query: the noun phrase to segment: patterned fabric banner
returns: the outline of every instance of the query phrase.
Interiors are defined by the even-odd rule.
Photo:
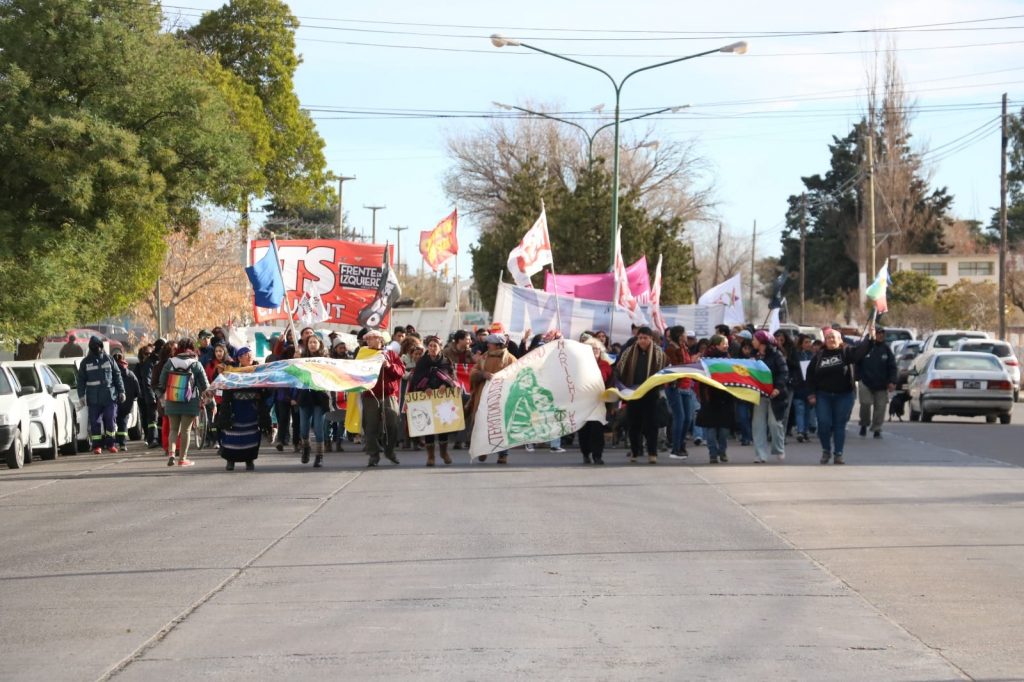
[[[761,360],[721,358],[704,359],[699,363],[667,367],[649,378],[642,384],[634,389],[619,387],[607,389],[601,397],[605,400],[611,400],[618,397],[624,400],[631,400],[640,398],[655,387],[681,379],[688,378],[725,391],[738,399],[757,404],[762,395],[769,396],[773,388],[771,371]]]
[[[211,385],[211,389],[230,390],[249,388],[290,388],[342,392],[361,391],[371,389],[379,377],[384,357],[378,354],[374,357],[361,360],[343,360],[317,357],[278,361],[250,367],[230,369],[220,375]]]

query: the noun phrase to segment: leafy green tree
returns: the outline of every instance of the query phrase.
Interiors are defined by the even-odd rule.
[[[269,153],[261,158],[265,190],[278,207],[326,207],[332,196],[327,185],[326,161],[323,153],[324,143],[308,113],[302,110],[294,88],[293,75],[301,61],[295,49],[295,32],[300,24],[286,4],[278,0],[231,0],[221,8],[206,13],[197,24],[182,34],[203,53],[211,56],[250,87],[261,103],[265,120],[262,125],[252,120],[253,130],[269,136]]]
[[[0,3],[0,191],[0,289],[0,336],[8,345],[21,338],[30,355],[38,352],[40,338],[84,320],[122,312],[143,297],[157,276],[165,249],[163,236],[171,229],[196,229],[201,205],[236,203],[251,175],[251,139],[238,131],[231,106],[208,77],[210,62],[161,29],[161,11],[155,3],[106,0],[10,0]]]
[[[934,303],[938,288],[935,279],[928,275],[910,270],[902,270],[892,273],[891,278],[892,282],[887,289],[887,301],[891,308],[903,305],[922,304],[930,304]]]
[[[936,324],[941,327],[964,329],[993,330],[998,326],[998,298],[996,285],[988,282],[973,282],[962,280],[942,291],[936,298]]]
[[[1017,246],[1024,242],[1024,107],[1018,114],[1009,116],[1008,127],[1007,210],[1007,227],[1008,243]],[[998,208],[994,213],[988,229],[991,241],[998,242],[1000,237],[1000,218]]]
[[[611,208],[610,175],[599,166],[580,170],[576,185],[570,190],[560,178],[545,172],[536,159],[527,159],[505,187],[504,208],[498,215],[492,229],[481,234],[477,245],[471,247],[474,277],[485,308],[493,309],[499,277],[509,281],[506,266],[508,254],[519,242],[538,216],[542,199],[545,205],[557,273],[571,274],[608,271],[610,265],[611,237],[609,228]],[[663,271],[662,303],[670,305],[692,301],[692,284],[694,275],[690,245],[683,241],[684,229],[682,219],[653,219],[632,191],[621,196],[619,217],[623,228],[622,248],[624,260],[628,263],[645,254],[653,267],[659,253],[664,256]],[[534,287],[542,288],[544,274],[538,273],[533,278]]]

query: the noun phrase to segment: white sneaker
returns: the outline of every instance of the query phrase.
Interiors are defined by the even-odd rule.
[[[559,447],[553,447],[549,450],[554,453],[563,453],[567,451],[563,448]]]
[[[534,448],[535,449],[533,444],[526,444],[524,449],[528,452],[534,452]]]
[[[673,453],[669,455],[670,459],[682,460],[686,460],[688,457],[688,455],[684,453],[680,454],[677,454]]]

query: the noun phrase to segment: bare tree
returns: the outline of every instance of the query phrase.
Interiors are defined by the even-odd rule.
[[[718,225],[707,224],[688,231],[693,237],[693,245],[701,292],[739,273],[743,274],[745,299],[749,297],[750,271],[752,241],[750,235],[725,226],[722,227],[720,245],[718,237]]]

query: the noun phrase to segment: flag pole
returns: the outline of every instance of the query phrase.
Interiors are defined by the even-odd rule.
[[[285,309],[288,315],[288,322],[284,331],[284,337],[287,344],[287,334],[290,328],[294,332],[293,319],[298,307],[296,303],[295,309],[292,309],[288,301],[287,290],[285,290],[285,296],[283,301]],[[275,260],[282,282],[284,282],[283,270],[281,266],[275,232],[270,232],[270,241],[276,256]]]
[[[608,334],[609,344],[613,342],[615,313],[619,297],[619,283],[616,270],[618,265],[618,262],[621,258],[621,243],[620,239],[621,229],[621,224],[616,229],[615,238],[616,243],[612,246],[616,253],[612,263],[613,285],[613,298],[611,302],[610,318]]]
[[[455,257],[455,294],[456,324],[456,329],[461,329],[461,292],[459,284],[458,255],[456,252]]]
[[[556,270],[555,269],[552,249],[551,263],[550,263],[552,278],[554,289],[554,296],[556,308],[555,313],[556,321],[558,328],[560,334],[566,335],[562,328],[562,322],[560,314],[560,301],[558,291]],[[541,203],[542,213],[545,217],[545,229],[547,240],[550,246],[550,236],[547,229],[546,211],[543,199],[541,199]]]

